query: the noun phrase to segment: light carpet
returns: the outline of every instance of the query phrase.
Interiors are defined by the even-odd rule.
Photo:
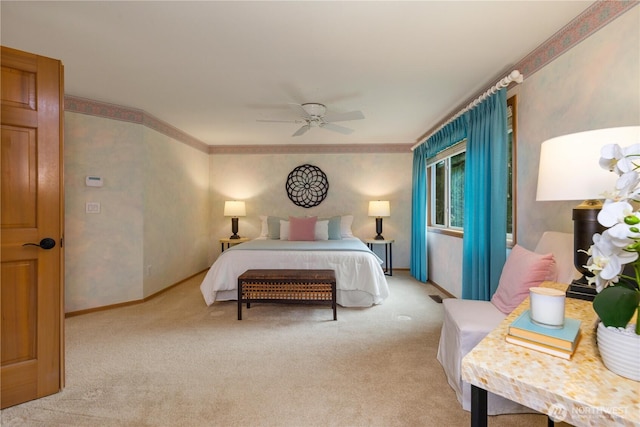
[[[237,302],[217,302],[208,308],[198,289],[203,273],[142,304],[66,318],[66,387],[61,393],[2,410],[1,426],[366,426],[469,426],[470,414],[461,409],[436,357],[443,307],[429,296],[440,294],[437,288],[417,282],[405,271],[394,271],[394,277],[389,277],[390,297],[381,305],[363,309],[338,307],[338,321],[332,321],[332,311],[329,307],[281,304],[252,304],[251,310],[243,309],[243,321],[237,321]],[[539,415],[505,415],[490,418],[490,426],[546,426],[546,417]]]

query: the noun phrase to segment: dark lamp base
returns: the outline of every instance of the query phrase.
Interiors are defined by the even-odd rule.
[[[568,298],[579,299],[589,301],[593,301],[597,293],[596,288],[583,282],[584,278],[580,279],[572,282],[566,292],[566,297]]]
[[[233,217],[232,220],[232,231],[233,235],[229,237],[231,238],[229,239],[240,239],[241,237],[237,234],[238,232],[238,219],[237,217]]]
[[[376,220],[376,231],[377,235],[373,238],[376,240],[384,240],[384,237],[381,235],[382,231],[382,219],[381,217],[377,217]]]

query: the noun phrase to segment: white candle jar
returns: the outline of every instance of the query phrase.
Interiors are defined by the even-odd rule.
[[[551,288],[533,287],[530,290],[530,317],[533,322],[541,326],[551,328],[562,328],[564,324],[565,312],[565,293],[559,290]]]

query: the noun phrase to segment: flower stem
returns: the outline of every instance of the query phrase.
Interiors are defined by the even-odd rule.
[[[639,260],[634,261],[633,265],[636,278],[635,282],[636,286],[635,292],[640,293],[640,258]],[[635,319],[635,334],[640,335],[640,306],[636,308]]]

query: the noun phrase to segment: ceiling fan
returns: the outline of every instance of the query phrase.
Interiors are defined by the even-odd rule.
[[[304,134],[312,127],[317,127],[345,134],[350,134],[354,130],[334,123],[335,122],[365,119],[362,111],[355,111],[340,113],[326,114],[326,106],[319,103],[312,103],[296,104],[290,103],[289,106],[302,118],[295,120],[256,120],[262,122],[291,123],[304,123],[292,136],[299,136]]]

